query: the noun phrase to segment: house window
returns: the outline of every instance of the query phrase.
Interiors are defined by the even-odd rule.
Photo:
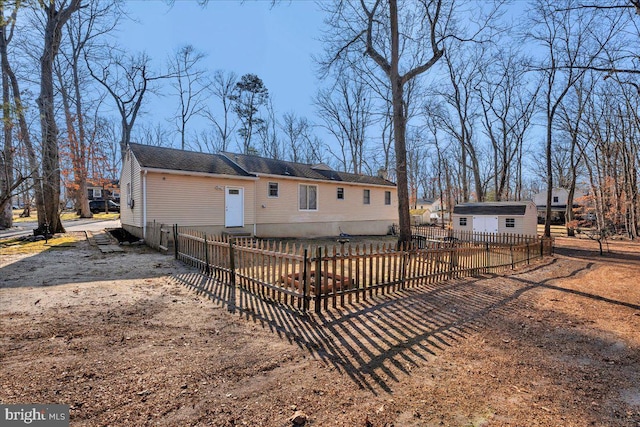
[[[389,191],[385,191],[385,205],[391,205],[391,192]]]
[[[132,199],[131,183],[127,183],[126,189],[127,197],[127,204],[129,207],[133,208]]]
[[[506,218],[506,224],[505,224],[507,228],[515,228],[515,218]]]
[[[340,200],[344,200],[344,188],[340,187],[338,187],[337,190],[337,199]]]
[[[299,210],[317,210],[317,186],[313,185],[302,185],[302,183],[299,187]]]
[[[462,226],[467,226],[467,218],[465,217],[460,217],[459,220],[459,225]]]
[[[279,195],[279,190],[278,183],[276,182],[269,182],[268,185],[268,197],[277,198]]]
[[[93,194],[93,198],[102,198],[102,189],[95,188],[92,190]]]
[[[370,204],[370,190],[366,189],[364,190],[363,191],[363,204],[368,205]]]
[[[553,203],[558,203],[559,201],[559,197],[557,196],[553,196]]]

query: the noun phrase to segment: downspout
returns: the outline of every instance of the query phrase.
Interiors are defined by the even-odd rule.
[[[145,170],[144,169],[142,179],[143,177],[142,185],[143,201],[142,211],[143,209],[143,238],[146,239],[147,219],[147,197],[146,184],[147,170]]]
[[[254,180],[254,198],[253,196],[254,204],[254,219],[253,230],[253,234],[254,238],[256,236],[257,228],[258,207],[257,202],[257,180]]]

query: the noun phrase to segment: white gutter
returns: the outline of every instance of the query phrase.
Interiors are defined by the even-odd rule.
[[[143,182],[142,181],[143,203],[142,209],[143,213],[143,238],[146,239],[147,219],[147,197],[146,184],[147,170],[145,169],[142,176]]]

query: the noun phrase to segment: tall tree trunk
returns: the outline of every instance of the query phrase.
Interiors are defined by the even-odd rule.
[[[62,36],[62,28],[73,13],[81,7],[81,0],[72,0],[66,8],[58,10],[54,1],[42,6],[46,14],[46,22],[44,34],[43,52],[40,59],[40,94],[37,100],[40,116],[42,143],[42,196],[44,207],[43,211],[38,211],[38,224],[41,231],[45,232],[45,224],[48,224],[49,231],[53,233],[60,233],[65,231],[60,219],[60,170],[58,144],[58,130],[55,118],[54,101],[53,68],[54,60],[58,52]]]
[[[3,140],[3,154],[0,158],[0,229],[10,228],[13,224],[12,199],[12,187],[14,179],[13,168],[13,118],[11,117],[10,86],[9,79],[6,73],[2,71],[2,96]],[[0,47],[3,57],[3,65],[6,53],[6,39],[4,33],[4,25],[2,25],[2,34],[0,34]],[[4,17],[3,8],[0,4],[0,16]]]

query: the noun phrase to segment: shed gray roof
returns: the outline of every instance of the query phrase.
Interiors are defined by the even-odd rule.
[[[454,206],[453,213],[463,215],[525,215],[527,204],[526,202],[486,202],[484,203],[471,203],[461,204]]]
[[[391,186],[396,186],[392,182],[382,178],[374,176],[362,175],[336,171],[327,168],[326,165],[312,165],[265,158],[257,156],[238,154],[225,152],[223,154],[247,171],[256,174],[276,175],[309,179],[335,181],[339,182]]]
[[[132,143],[128,145],[138,161],[143,168],[150,168],[170,170],[239,176],[254,176],[232,162],[224,156],[217,154],[211,154],[180,150],[169,148],[152,146]]]

